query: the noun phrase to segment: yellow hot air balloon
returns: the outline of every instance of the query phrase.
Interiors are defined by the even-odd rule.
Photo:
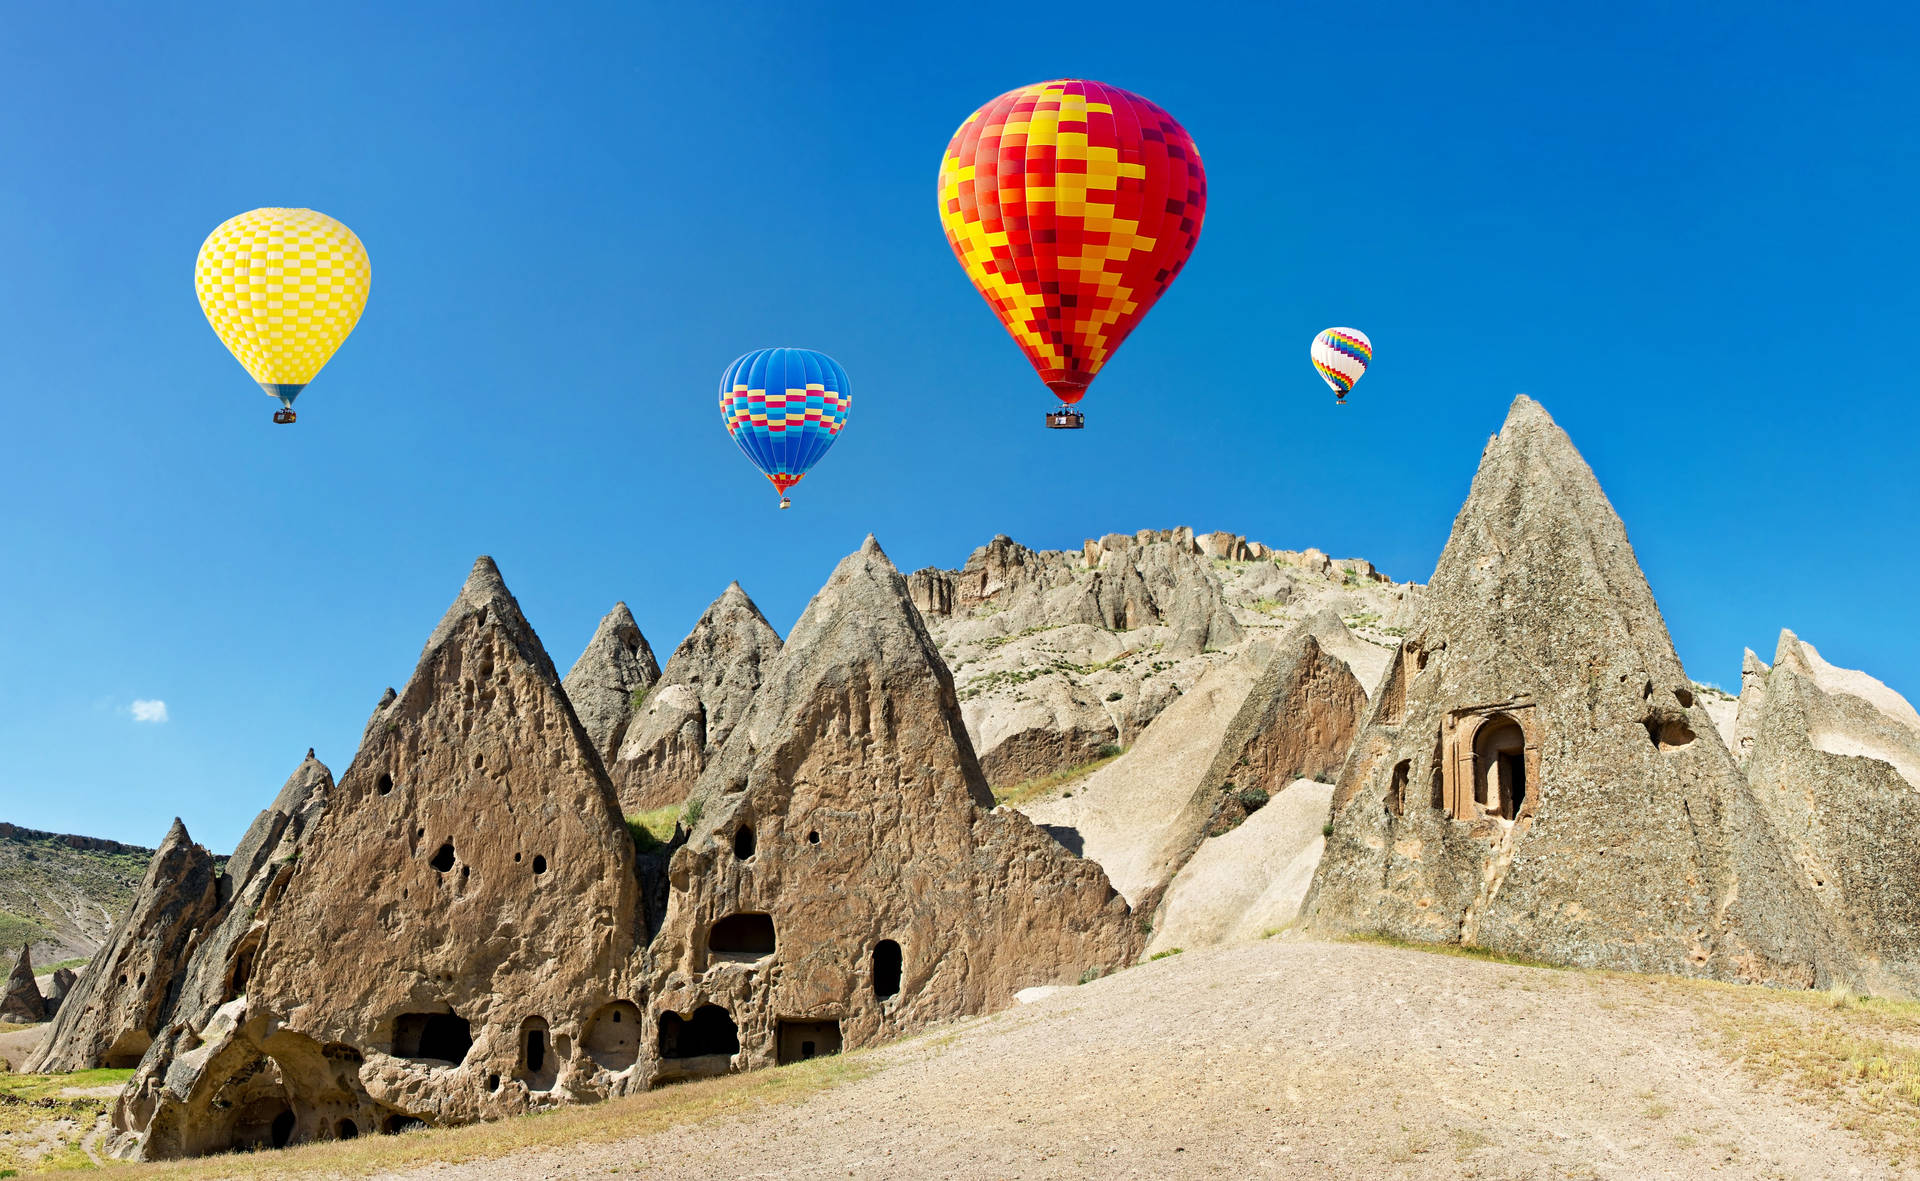
[[[370,286],[370,263],[363,245],[347,225],[310,209],[261,208],[233,217],[216,228],[201,247],[195,266],[195,291],[214,332],[264,390],[283,404],[273,417],[276,423],[294,423],[293,401],[322,368],[354,328],[365,306]]]

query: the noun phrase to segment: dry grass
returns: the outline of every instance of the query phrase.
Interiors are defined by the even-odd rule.
[[[1381,946],[1522,967],[1573,971],[1564,967],[1524,957],[1474,946],[1455,944],[1431,944],[1405,940],[1379,933],[1347,936],[1343,941]]]
[[[1042,776],[1038,776],[1005,788],[994,788],[996,803],[1015,807],[1047,794],[1068,787],[1121,757],[1123,751]]]
[[[639,850],[644,853],[664,846],[671,840],[683,810],[678,804],[625,816],[625,822]]]
[[[67,1074],[0,1074],[0,1176],[90,1167],[90,1161],[79,1143],[113,1101],[100,1096],[77,1097],[61,1095],[62,1090],[122,1084],[133,1072],[129,1070],[94,1070]]]
[[[725,1116],[741,1114],[764,1105],[797,1102],[823,1090],[865,1075],[871,1068],[858,1055],[825,1057],[789,1066],[668,1087],[596,1105],[575,1106],[483,1124],[310,1144],[284,1150],[212,1157],[189,1161],[109,1167],[104,1177],[198,1179],[297,1176],[362,1177],[389,1170],[496,1159],[527,1149],[561,1148],[644,1136]]]

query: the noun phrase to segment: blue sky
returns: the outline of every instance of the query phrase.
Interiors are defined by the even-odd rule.
[[[1054,548],[1104,533],[1183,524],[1370,559],[1399,579],[1429,576],[1484,444],[1517,391],[1537,396],[1574,436],[1622,515],[1691,675],[1732,686],[1745,645],[1767,655],[1788,625],[1833,659],[1920,696],[1920,638],[1902,610],[1920,573],[1909,342],[1920,305],[1912,10],[1855,6],[1844,20],[1761,5],[1718,6],[1378,5],[1084,5],[72,5],[15,6],[0,31],[0,578],[0,819],[153,844],[174,815],[224,851],[311,745],[340,772],[382,688],[402,682],[476,553],[492,553],[563,671],[613,600],[628,600],[663,662],[707,602],[737,577],[784,633],[838,559],[873,530],[901,568],[955,564],[996,533]],[[1056,75],[1092,77],[1148,95],[1189,127],[1209,169],[1211,207],[1194,261],[1094,385],[1079,435],[1041,430],[1047,397],[949,254],[934,211],[937,158],[959,120],[1002,90]],[[190,289],[194,252],[220,220],[259,205],[312,206],[357,230],[375,274],[365,318],[285,427],[209,330]],[[854,377],[851,423],[785,512],[723,433],[712,393],[722,367],[746,349],[786,343],[829,351]],[[1305,359],[1311,333],[1332,323],[1368,330],[1377,362],[1340,412]],[[136,720],[134,702],[165,702],[166,721]]]

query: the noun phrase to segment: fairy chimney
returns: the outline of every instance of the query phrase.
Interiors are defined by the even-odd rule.
[[[1130,912],[1097,865],[1070,854],[1018,813],[995,808],[961,719],[953,683],[900,575],[871,538],[843,562],[801,617],[742,722],[699,782],[687,810],[698,819],[671,863],[672,896],[652,955],[646,992],[657,1037],[648,1040],[652,1081],[772,1064],[866,1044],[935,1022],[1004,1006],[1021,987],[1077,981],[1129,962],[1140,938]]]
[[[720,749],[745,714],[762,682],[763,667],[781,651],[780,637],[736,581],[708,607],[638,707],[608,767],[624,807],[630,813],[677,805],[684,801],[714,753]]]
[[[638,704],[662,675],[653,653],[625,602],[617,602],[601,621],[590,642],[561,683],[595,750],[610,764],[622,741]]]
[[[1302,912],[1307,927],[1325,932],[1377,932],[1423,942],[1470,944],[1560,963],[1798,985],[1822,982],[1847,965],[1844,949],[1804,921],[1813,903],[1787,862],[1678,660],[1620,520],[1569,439],[1538,404],[1522,396],[1487,447],[1427,594],[1339,778],[1333,801],[1333,831]]]

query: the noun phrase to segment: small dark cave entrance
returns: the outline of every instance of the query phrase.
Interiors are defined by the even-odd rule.
[[[842,1039],[839,1022],[834,1020],[817,1021],[780,1019],[777,1024],[777,1063],[783,1065],[842,1052]]]
[[[727,916],[715,923],[708,935],[708,950],[714,960],[751,962],[772,954],[776,948],[775,925],[770,915],[763,913],[744,913]]]
[[[900,946],[896,941],[885,939],[876,944],[872,954],[873,986],[876,997],[882,999],[893,997],[900,992],[903,958]]]
[[[273,1120],[270,1127],[270,1141],[274,1149],[286,1148],[292,1141],[297,1125],[296,1117],[293,1111],[287,1109],[281,1111]]]
[[[464,1060],[473,1043],[469,1021],[455,1013],[402,1013],[394,1022],[393,1052],[396,1056],[415,1060],[434,1061],[458,1064]]]
[[[557,1081],[558,1067],[548,1021],[541,1017],[532,1015],[523,1022],[520,1030],[521,1052],[518,1075],[534,1091],[549,1091]]]
[[[659,1019],[658,1051],[662,1058],[679,1059],[735,1054],[739,1049],[737,1026],[731,1015],[722,1006],[708,1004],[697,1008],[689,1019],[672,1012],[663,1013]]]
[[[1530,787],[1526,772],[1526,737],[1520,723],[1502,716],[1485,723],[1474,736],[1475,799],[1488,814],[1511,820],[1520,815]]]
[[[733,849],[735,857],[739,860],[743,861],[751,859],[755,855],[757,845],[755,831],[751,826],[741,825],[736,831],[733,838]]]

